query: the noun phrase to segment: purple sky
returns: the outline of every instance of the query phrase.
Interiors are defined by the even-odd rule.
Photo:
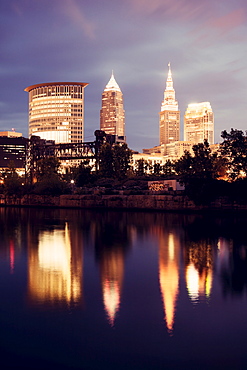
[[[167,63],[171,62],[174,85],[181,115],[181,133],[183,133],[183,116],[189,103],[206,101],[210,102],[215,115],[215,142],[220,142],[220,132],[224,129],[229,131],[231,127],[246,131],[247,102],[247,0],[82,0],[0,0],[0,130],[9,130],[13,128],[28,136],[28,94],[22,90],[26,87],[37,83],[61,81],[89,82],[85,90],[85,141],[94,140],[94,131],[99,128],[99,115],[102,91],[109,80],[113,68],[115,77],[124,95],[124,102],[126,114],[126,132],[128,145],[133,149],[140,150],[159,144],[159,113],[168,71]]]

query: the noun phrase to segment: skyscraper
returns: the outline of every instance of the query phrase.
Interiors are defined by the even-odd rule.
[[[54,83],[43,83],[30,86],[25,89],[29,94],[29,136],[36,135],[41,137],[41,139],[51,140],[55,140],[56,143],[73,143],[82,142],[84,139],[84,88],[88,85],[87,83],[73,82],[56,82]]]
[[[102,107],[100,111],[100,129],[104,131],[107,134],[114,135],[119,137],[125,140],[125,113],[123,103],[123,95],[120,88],[116,81],[112,72],[111,77],[102,94]]]
[[[168,65],[169,69],[168,72],[168,76],[166,84],[166,88],[164,92],[164,99],[161,104],[160,121],[160,145],[170,143],[175,141],[179,141],[180,133],[180,112],[178,109],[178,103],[175,99],[175,91],[173,87],[172,72],[171,74],[170,62]]]
[[[203,143],[206,138],[209,144],[214,144],[214,115],[211,106],[209,102],[200,102],[202,103],[189,104],[184,117],[184,140],[196,143]]]

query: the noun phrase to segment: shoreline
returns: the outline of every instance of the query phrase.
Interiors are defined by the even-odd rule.
[[[90,209],[114,210],[131,211],[129,210],[139,211],[175,211],[179,212],[184,211],[240,211],[247,211],[247,204],[238,204],[235,202],[230,202],[228,198],[221,197],[212,202],[208,205],[197,205],[185,195],[178,194],[156,195],[151,194],[143,195],[117,195],[91,194],[79,195],[73,194],[56,196],[28,194],[22,197],[0,195],[0,207],[5,207],[56,208]]]

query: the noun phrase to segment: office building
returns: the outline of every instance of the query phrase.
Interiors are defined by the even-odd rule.
[[[125,114],[123,102],[123,95],[119,86],[116,81],[112,72],[111,77],[102,94],[102,107],[100,111],[100,129],[104,131],[107,135],[113,135],[125,141]]]
[[[206,138],[210,145],[214,143],[214,115],[211,106],[209,102],[200,102],[202,103],[189,104],[184,117],[184,140],[195,143],[195,144],[199,143],[203,143]]]
[[[8,168],[12,166],[15,168],[18,174],[23,175],[25,172],[26,160],[26,156],[28,144],[28,140],[23,137],[10,137],[2,135],[0,137],[0,173],[4,172]]]
[[[10,131],[1,131],[0,133],[0,137],[6,137],[11,138],[22,137],[22,133],[17,132],[13,129]]]
[[[164,92],[164,100],[162,101],[161,108],[159,126],[160,145],[169,143],[180,140],[180,113],[178,109],[178,103],[175,98],[175,91],[173,86],[173,82],[170,64],[169,62],[168,67],[169,67],[167,80],[166,84],[166,88]]]
[[[84,88],[88,85],[87,83],[73,82],[57,82],[53,83],[45,83],[33,85],[26,88],[25,91],[29,93],[29,136],[35,135],[40,137],[42,139],[53,140],[57,143],[76,143],[84,141]]]
[[[183,156],[185,151],[187,151],[193,154],[193,150],[192,149],[194,144],[193,142],[185,141],[176,141],[162,146],[162,148],[161,152],[167,160],[177,160]]]

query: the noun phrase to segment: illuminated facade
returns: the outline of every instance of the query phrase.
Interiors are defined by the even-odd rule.
[[[180,140],[180,112],[178,109],[178,103],[175,99],[175,91],[173,87],[172,72],[171,74],[170,62],[168,65],[169,67],[168,76],[166,84],[166,88],[164,92],[164,99],[161,105],[160,120],[159,125],[160,145],[169,143]]]
[[[183,156],[185,151],[187,151],[193,154],[193,152],[192,148],[194,144],[195,143],[183,141],[176,141],[168,144],[164,144],[161,148],[161,152],[167,160],[177,160]]]
[[[16,137],[0,136],[0,172],[4,171],[8,168],[10,164],[13,164],[16,170],[19,175],[23,175],[25,172],[26,161],[27,149],[28,144],[26,138],[22,137]]]
[[[100,129],[104,131],[107,134],[113,135],[121,138],[125,141],[125,114],[123,102],[123,95],[120,88],[115,79],[113,73],[112,73],[111,77],[102,94],[102,107],[100,111]]]
[[[38,84],[30,86],[25,89],[29,94],[29,136],[35,135],[40,137],[42,139],[53,140],[57,143],[72,143],[82,142],[84,139],[84,88],[88,85],[87,83],[67,82],[58,82],[56,83],[50,83]]]
[[[203,102],[201,103],[189,104],[184,117],[184,140],[189,141],[195,143],[203,143],[206,138],[209,144],[214,144],[214,115],[211,106],[209,102]]]

